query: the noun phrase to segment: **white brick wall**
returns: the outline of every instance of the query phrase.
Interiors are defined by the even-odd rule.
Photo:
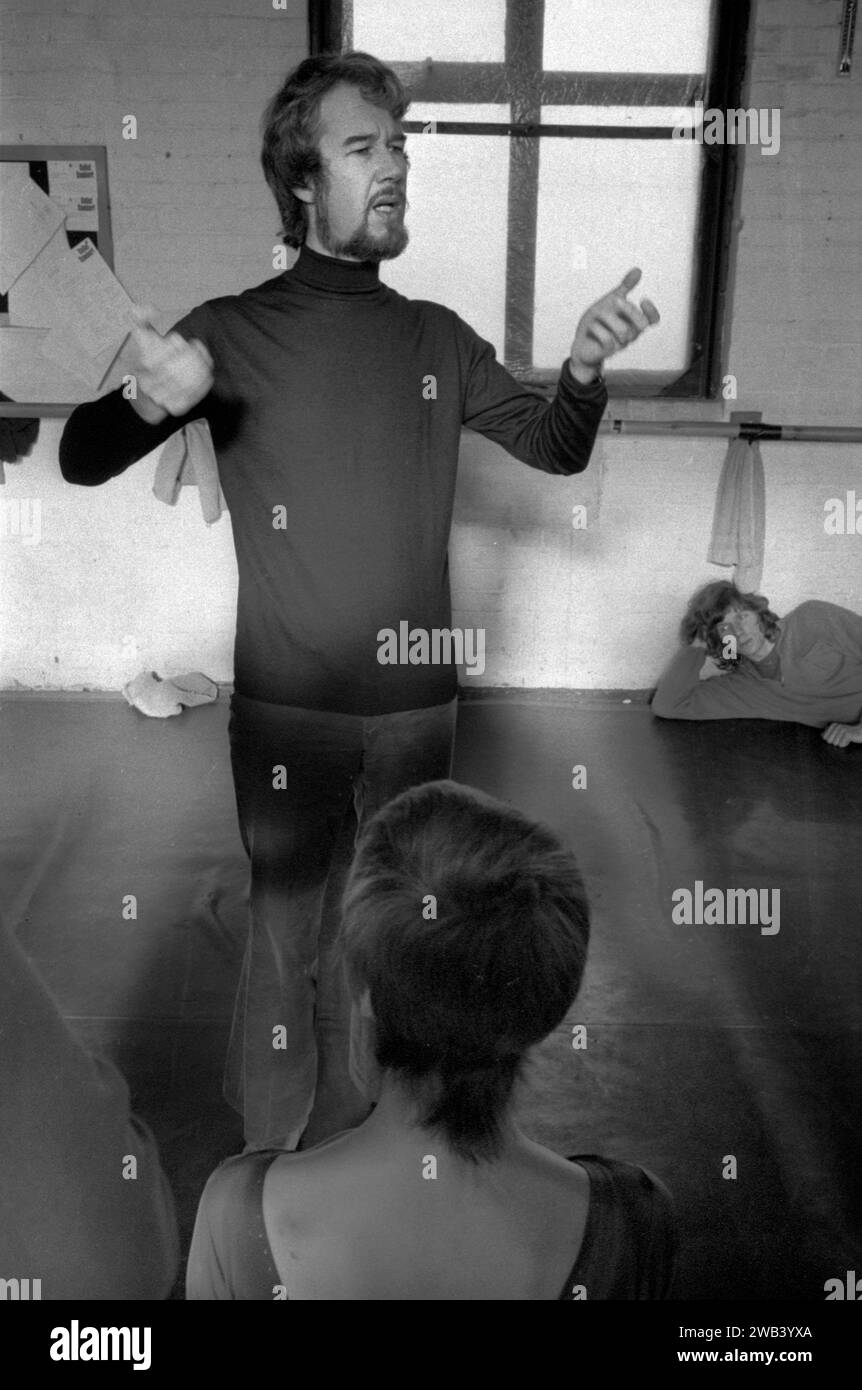
[[[306,53],[306,5],[297,0],[283,13],[264,0],[18,0],[0,6],[4,36],[0,138],[5,143],[82,143],[107,145],[117,271],[132,296],[159,305],[171,319],[207,297],[236,291],[270,276],[277,217],[258,165],[258,123],[263,106],[286,71]],[[745,106],[781,107],[781,149],[771,157],[746,150],[728,368],[739,380],[739,398],[725,409],[761,409],[766,420],[796,423],[860,423],[862,140],[862,40],[851,77],[836,77],[841,0],[759,0]],[[713,441],[616,438],[600,442],[592,468],[601,469],[602,509],[599,530],[571,532],[569,491],[560,489],[560,534],[530,518],[521,535],[476,531],[455,537],[456,612],[487,621],[491,641],[483,683],[519,686],[620,687],[650,685],[672,647],[680,609],[696,583],[725,573],[705,563],[715,489],[725,446]],[[3,641],[0,685],[115,688],[145,665],[167,673],[198,666],[217,679],[230,679],[235,574],[227,519],[207,531],[190,491],[172,512],[150,497],[153,458],[98,490],[63,485],[55,460],[61,424],[45,420],[33,459],[8,473],[3,497],[41,497],[43,538],[38,546],[0,540]],[[862,497],[862,447],[774,444],[762,446],[767,475],[767,551],[763,587],[780,611],[815,595],[862,609],[862,536],[826,537],[822,503],[854,486]],[[692,406],[632,405],[628,414],[688,416]],[[121,139],[122,116],[138,117],[138,140]],[[122,653],[128,635],[139,643],[135,661]]]

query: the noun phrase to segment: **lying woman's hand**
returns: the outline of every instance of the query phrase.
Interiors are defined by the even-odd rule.
[[[698,676],[699,680],[705,680],[717,676],[725,676],[728,672],[728,668],[723,668],[716,662],[712,656],[707,655],[700,669]]]
[[[823,739],[834,746],[839,747],[846,747],[853,743],[862,743],[862,724],[851,725],[839,723],[831,723],[822,733]]]

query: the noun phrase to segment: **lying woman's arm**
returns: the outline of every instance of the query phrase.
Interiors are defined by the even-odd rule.
[[[776,696],[769,683],[743,670],[715,671],[710,679],[702,678],[701,673],[707,655],[703,645],[690,645],[680,649],[660,679],[651,703],[653,712],[661,718],[699,720],[734,718],[759,718],[786,719],[791,717]]]

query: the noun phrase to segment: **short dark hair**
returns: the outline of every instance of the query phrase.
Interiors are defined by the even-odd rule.
[[[307,224],[305,206],[291,191],[293,187],[319,183],[325,170],[318,146],[320,106],[324,96],[339,83],[347,83],[358,88],[364,98],[400,120],[409,107],[409,98],[397,74],[375,57],[363,52],[321,54],[306,59],[290,72],[263,114],[261,160],[266,180],[276,199],[282,222],[283,239],[288,246],[300,247],[305,240]]]
[[[680,638],[683,643],[690,644],[696,638],[705,642],[708,653],[723,670],[736,666],[736,660],[723,656],[723,639],[718,629],[727,611],[733,607],[748,609],[759,615],[761,630],[768,641],[777,635],[780,618],[770,609],[768,599],[756,593],[740,591],[732,581],[718,580],[702,586],[691,598],[680,627]]]
[[[420,1104],[420,1124],[441,1131],[456,1153],[475,1162],[499,1153],[502,1120],[527,1052],[561,1023],[577,994],[585,964],[589,930],[589,905],[575,858],[552,831],[511,807],[453,781],[438,781],[406,791],[383,808],[362,832],[343,898],[341,942],[353,993],[368,989],[375,1020],[377,1063],[407,1082]]]

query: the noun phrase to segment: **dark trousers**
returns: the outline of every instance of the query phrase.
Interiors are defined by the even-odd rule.
[[[385,803],[410,786],[450,776],[458,700],[434,707],[375,716],[337,714],[260,702],[235,694],[231,703],[230,743],[241,835],[251,862],[250,928],[236,1004],[225,1075],[225,1097],[244,1117],[246,1143],[253,1147],[295,1147],[305,1129],[315,1142],[361,1121],[368,1114],[369,1102],[355,1089],[348,1072],[349,1001],[335,945],[339,903],[356,838],[364,823]]]

